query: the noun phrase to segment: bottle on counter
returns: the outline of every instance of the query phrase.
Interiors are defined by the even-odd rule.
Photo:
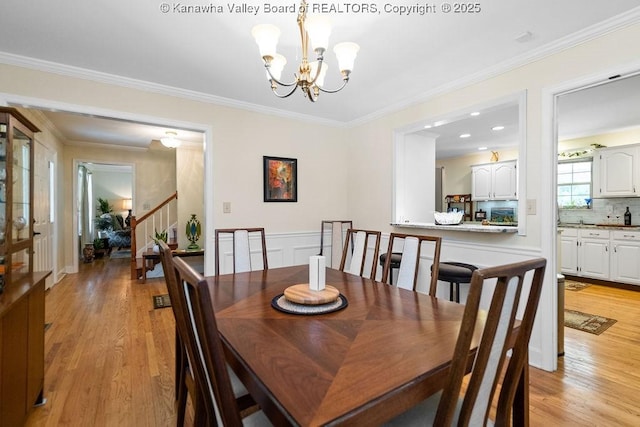
[[[631,214],[629,210],[629,207],[627,207],[625,212],[624,215],[624,225],[630,226],[631,224]]]

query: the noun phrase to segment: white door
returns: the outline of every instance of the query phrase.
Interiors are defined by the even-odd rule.
[[[636,188],[637,174],[638,152],[636,147],[605,150],[596,158],[596,167],[599,173],[599,187],[594,189],[594,194],[601,196],[637,196]]]
[[[596,278],[605,280],[609,279],[609,240],[593,239],[582,239],[580,246],[580,260],[579,260],[581,276]]]
[[[490,165],[484,165],[480,166],[476,166],[472,167],[472,200],[488,200],[492,198],[492,171]]]
[[[499,163],[493,165],[493,200],[513,200],[517,199],[517,176],[516,161],[511,162]]]
[[[41,143],[36,139],[34,150],[34,229],[34,271],[53,271],[54,261],[54,222],[55,218],[52,214],[52,190],[54,187],[55,168],[54,155],[48,148]],[[46,278],[45,290],[53,286],[55,273]]]
[[[561,269],[562,273],[573,275],[578,275],[578,256],[577,237],[561,237]]]

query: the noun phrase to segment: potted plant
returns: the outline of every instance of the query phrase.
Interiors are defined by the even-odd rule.
[[[102,258],[104,255],[106,251],[105,249],[104,240],[100,238],[95,238],[93,242],[95,259],[96,258]]]
[[[155,244],[153,248],[154,252],[155,252],[159,253],[160,249],[159,244],[160,241],[167,243],[168,239],[168,232],[165,230],[160,231],[162,232],[158,232],[156,228],[155,231],[154,236],[149,236],[154,240]]]
[[[110,214],[113,210],[111,204],[110,206],[108,200],[102,198],[98,198],[98,205],[96,206],[96,210],[98,214],[94,220],[95,226],[98,233],[98,237],[102,238],[107,237],[107,232],[112,226],[112,219]]]

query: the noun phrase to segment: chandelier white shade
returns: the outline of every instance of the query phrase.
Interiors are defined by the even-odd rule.
[[[306,0],[302,0],[297,19],[301,40],[302,58],[293,82],[287,83],[281,81],[282,72],[287,62],[285,57],[277,53],[277,46],[280,35],[280,31],[276,26],[269,24],[256,25],[251,32],[259,47],[260,54],[264,62],[268,79],[272,90],[277,97],[284,98],[290,96],[299,86],[303,93],[310,101],[315,102],[321,92],[334,93],[343,89],[347,84],[354,65],[355,58],[359,49],[357,44],[350,42],[338,43],[333,50],[337,57],[338,67],[342,77],[342,85],[336,89],[330,90],[323,88],[325,78],[329,67],[324,61],[324,53],[328,49],[331,27],[327,18],[320,15],[306,17],[307,5]],[[316,56],[316,60],[312,62],[308,61],[309,42]],[[277,91],[280,86],[289,88],[285,94]]]
[[[181,145],[181,141],[177,138],[177,133],[175,132],[169,131],[164,133],[166,136],[160,139],[160,141],[165,147],[172,148],[176,148],[180,146]]]

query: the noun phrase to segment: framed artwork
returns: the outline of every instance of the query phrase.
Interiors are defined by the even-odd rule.
[[[263,156],[264,186],[264,202],[297,202],[297,159],[277,157]]]

